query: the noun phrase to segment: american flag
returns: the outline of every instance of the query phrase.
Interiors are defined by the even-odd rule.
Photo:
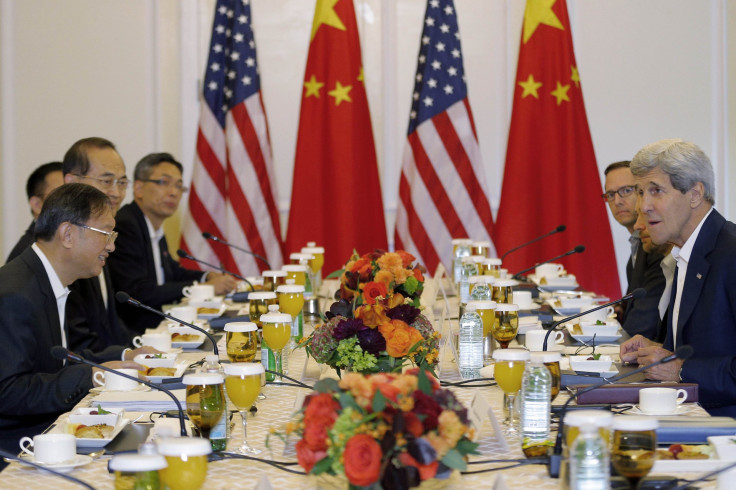
[[[493,220],[486,193],[482,163],[476,132],[469,103],[462,59],[459,29],[453,0],[428,0],[418,60],[408,132],[408,143],[404,152],[400,181],[395,236],[396,248],[402,248],[413,254],[433,273],[441,261],[449,270],[452,259],[452,238],[469,238],[479,241],[491,241]]]
[[[181,246],[196,258],[212,263],[221,262],[226,269],[243,274],[256,274],[266,266],[251,256],[203,239],[201,233],[207,232],[267,258],[273,268],[280,266],[283,259],[279,217],[275,201],[274,184],[268,128],[262,99],[249,0],[217,0],[212,35],[201,100],[201,111],[193,176]]]

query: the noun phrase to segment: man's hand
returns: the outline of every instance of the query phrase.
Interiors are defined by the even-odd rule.
[[[156,348],[149,346],[143,346],[133,350],[125,351],[125,361],[132,361],[135,357],[139,355],[158,354],[163,354],[163,352],[156,349]]]
[[[638,362],[638,357],[637,352],[642,348],[654,346],[658,346],[661,347],[661,345],[646,338],[640,335],[636,335],[620,345],[620,356],[623,362]]]
[[[143,371],[146,369],[138,363],[131,361],[127,360],[125,361],[109,361],[102,364],[103,366],[108,367],[112,369],[135,369],[139,371]],[[97,383],[94,377],[97,372],[105,372],[99,368],[93,367],[92,370],[92,374],[93,384],[100,385],[101,384]]]
[[[225,295],[237,288],[237,281],[233,276],[226,274],[215,272],[209,272],[207,275],[207,281],[203,284],[209,284],[214,286],[216,295]]]
[[[677,358],[676,360],[650,368],[645,371],[648,379],[679,382],[679,372],[684,361]],[[637,359],[639,365],[644,366],[651,364],[673,354],[673,353],[656,344],[652,346],[642,348],[637,351]]]

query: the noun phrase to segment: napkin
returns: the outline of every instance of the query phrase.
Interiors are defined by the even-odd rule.
[[[110,391],[101,393],[93,399],[92,405],[99,403],[106,406],[123,408],[127,411],[141,411],[148,412],[174,410],[178,409],[175,403],[166,393],[159,391],[153,391],[143,392],[139,391],[131,392],[114,392]],[[183,408],[186,404],[186,394],[184,389],[171,391],[178,400],[182,403]]]
[[[530,330],[541,329],[543,324],[539,321],[537,316],[526,316],[524,317],[519,317],[519,321],[518,334],[524,334]]]

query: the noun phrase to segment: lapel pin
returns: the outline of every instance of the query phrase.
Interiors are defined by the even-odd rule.
[[[702,275],[699,273],[696,274],[697,279],[700,279],[698,280],[702,279]]]

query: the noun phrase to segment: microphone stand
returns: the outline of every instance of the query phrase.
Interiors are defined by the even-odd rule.
[[[570,396],[564,404],[559,412],[559,417],[558,430],[554,447],[553,452],[550,456],[549,476],[553,478],[558,478],[562,459],[562,444],[564,424],[564,417],[570,403],[580,395],[594,390],[604,385],[614,384],[621,380],[632,376],[655,366],[671,362],[677,359],[685,360],[691,357],[693,353],[693,348],[688,345],[684,345],[677,348],[674,353],[653,363],[636,369],[627,373],[618,375],[607,379],[603,379],[597,383],[578,391]]]
[[[520,276],[532,270],[541,265],[549,263],[554,261],[577,253],[581,253],[585,251],[585,247],[582,245],[578,245],[573,249],[565,253],[558,256],[536,264],[517,273],[513,275],[513,278],[519,280],[524,279]]]
[[[630,299],[640,299],[644,297],[646,293],[645,288],[637,288],[637,289],[617,300],[605,304],[599,305],[589,310],[564,318],[563,319],[553,323],[548,330],[543,343],[543,351],[547,351],[548,340],[550,335],[558,326],[571,320],[585,315],[592,312],[597,311],[603,308],[617,304]]]
[[[557,228],[551,231],[528,242],[522,244],[507,251],[501,256],[501,260],[511,253],[524,247],[534,243],[542,239],[557,233],[565,231],[566,227],[565,225],[559,225]]]
[[[184,258],[199,263],[217,270],[222,273],[231,275],[235,277],[244,281],[251,289],[253,291],[255,290],[253,285],[248,279],[241,275],[227,270],[221,265],[220,266],[216,266],[207,262],[203,261],[192,256],[180,248],[177,252],[178,257]]]
[[[63,360],[67,360],[78,363],[86,364],[91,366],[143,384],[152,388],[163,392],[173,399],[179,411],[179,417],[181,433],[181,437],[188,437],[185,424],[184,412],[180,401],[170,391],[162,387],[148,381],[135,377],[129,375],[100,364],[96,363],[70,351],[58,345],[51,348],[51,355],[56,359]]]
[[[34,462],[28,459],[22,458],[4,450],[0,449],[0,456],[9,461],[16,461],[22,464],[28,465],[40,470],[45,471],[58,477],[63,478],[91,490],[95,490],[94,487],[79,479],[64,473]]]
[[[266,258],[256,253],[251,251],[228,242],[221,238],[213,235],[207,232],[202,233],[203,238],[217,242],[245,253],[249,254],[265,263],[268,268],[268,270],[272,270],[271,266]]]
[[[212,335],[200,327],[177,318],[144,304],[133,298],[127,293],[123,291],[118,291],[115,296],[118,302],[122,303],[126,303],[136,307],[142,308],[150,312],[194,329],[206,335],[213,345],[213,353],[219,356],[219,352],[216,341]]]

